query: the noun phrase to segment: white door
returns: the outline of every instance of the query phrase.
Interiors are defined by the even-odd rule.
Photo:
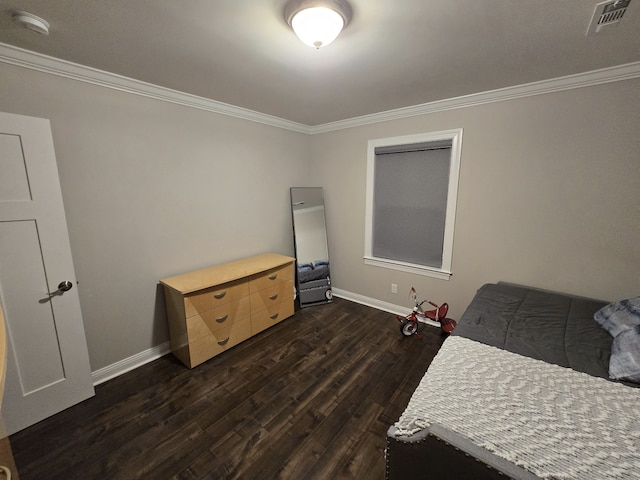
[[[7,373],[2,411],[8,433],[14,433],[94,395],[88,354],[77,289],[50,125],[48,120],[4,113],[0,113],[0,298],[5,314],[8,342]],[[68,282],[72,289],[54,294],[61,282]]]

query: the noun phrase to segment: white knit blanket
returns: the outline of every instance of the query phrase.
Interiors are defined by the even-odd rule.
[[[525,357],[456,336],[448,338],[427,371],[396,426],[400,435],[411,435],[435,422],[467,438],[477,445],[545,479],[593,480],[598,479],[640,479],[640,389],[629,387],[555,365]]]

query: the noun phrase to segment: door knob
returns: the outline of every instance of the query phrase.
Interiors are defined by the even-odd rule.
[[[58,284],[58,290],[50,294],[50,296],[61,295],[65,292],[70,290],[73,286],[73,283],[69,281],[63,281]]]

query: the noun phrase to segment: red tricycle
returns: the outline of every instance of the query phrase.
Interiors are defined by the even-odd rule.
[[[435,303],[431,301],[425,300],[418,302],[417,298],[417,294],[413,286],[409,293],[409,298],[413,300],[415,305],[412,311],[404,317],[397,315],[397,319],[401,322],[400,329],[404,336],[410,336],[415,334],[421,340],[422,336],[418,331],[418,326],[420,322],[441,328],[443,332],[448,334],[453,331],[457,323],[455,320],[446,317],[448,310],[448,304],[444,303],[439,306]],[[433,310],[425,311],[421,308],[425,302],[435,307]]]

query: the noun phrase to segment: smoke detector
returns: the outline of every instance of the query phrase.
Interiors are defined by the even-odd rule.
[[[595,34],[607,29],[618,26],[628,8],[631,0],[610,0],[596,5],[592,19],[588,29],[586,35],[590,35]]]
[[[33,14],[27,12],[21,11],[17,11],[12,15],[12,19],[16,24],[20,25],[29,30],[37,33],[43,35],[48,35],[50,26],[48,22],[41,18]]]

